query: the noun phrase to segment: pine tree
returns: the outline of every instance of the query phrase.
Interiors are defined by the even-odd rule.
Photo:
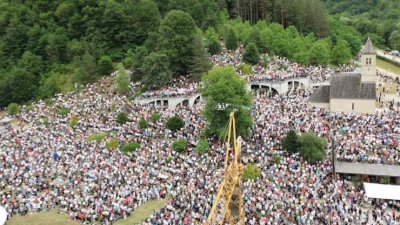
[[[226,48],[229,50],[236,50],[238,46],[238,39],[235,32],[231,27],[228,31],[228,34],[226,38]]]
[[[246,46],[246,47],[242,57],[243,57],[243,61],[250,64],[254,65],[258,63],[260,59],[259,52],[256,45],[252,42]]]
[[[203,45],[203,43],[200,37],[199,36],[195,36],[192,46],[192,52],[193,54],[190,60],[189,68],[189,72],[197,77],[200,77],[202,73],[204,73],[208,71],[211,67],[211,63],[208,56],[207,52]]]
[[[216,40],[212,40],[208,42],[207,47],[208,53],[211,55],[216,55],[220,53],[221,51],[221,44]]]
[[[144,74],[142,80],[143,83],[146,87],[151,89],[164,86],[170,81],[172,80],[172,74],[169,63],[167,54],[153,52],[145,58],[142,66],[141,70]]]

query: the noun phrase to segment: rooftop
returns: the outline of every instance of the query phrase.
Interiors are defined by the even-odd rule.
[[[361,54],[367,54],[371,55],[372,53],[372,55],[377,54],[369,37],[367,40],[367,41],[364,46],[362,50],[361,49]]]

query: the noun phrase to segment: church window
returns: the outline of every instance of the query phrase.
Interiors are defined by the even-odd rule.
[[[352,103],[352,109],[354,112],[354,103]]]

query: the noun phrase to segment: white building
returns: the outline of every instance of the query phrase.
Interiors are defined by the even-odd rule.
[[[349,73],[339,73],[331,75],[330,85],[320,86],[309,99],[310,105],[317,107],[326,108],[332,111],[343,112],[352,112],[374,114],[376,107],[376,52],[369,38],[361,51],[360,61],[361,59],[361,67],[357,72]]]

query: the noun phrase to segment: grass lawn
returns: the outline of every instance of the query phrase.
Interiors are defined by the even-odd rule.
[[[71,221],[66,214],[61,213],[59,214],[58,215],[57,210],[51,210],[51,211],[36,213],[29,214],[25,216],[15,216],[6,222],[7,225],[79,225],[80,223],[76,221]]]
[[[387,70],[400,76],[400,66],[398,66],[392,63],[390,63],[381,59],[377,58],[377,66],[380,68]]]
[[[66,214],[60,213],[59,215],[56,210],[51,210],[51,211],[36,213],[29,214],[25,216],[15,216],[6,222],[7,225],[80,225],[80,223],[76,221],[71,221]],[[164,207],[166,203],[170,198],[168,197],[165,199],[157,200],[153,200],[149,201],[138,208],[131,214],[131,216],[124,220],[118,220],[114,225],[130,225],[137,224],[150,216],[153,211],[157,211]]]
[[[157,211],[164,207],[169,198],[164,199],[158,200],[153,200],[149,201],[144,204],[143,204],[132,213],[127,219],[123,220],[119,220],[114,224],[117,225],[132,225],[137,224],[150,216],[150,215],[153,211]]]

